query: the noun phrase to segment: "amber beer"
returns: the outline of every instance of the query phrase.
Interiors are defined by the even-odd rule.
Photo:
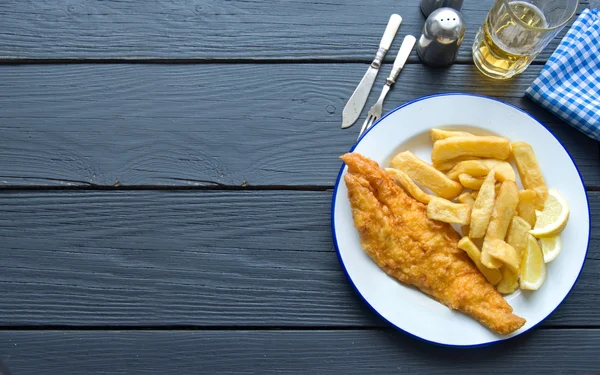
[[[492,78],[501,79],[511,78],[525,70],[534,59],[574,14],[577,7],[577,0],[547,1],[536,1],[536,6],[528,1],[519,1],[497,0],[487,16],[476,37],[473,47],[473,55],[474,63],[482,73]]]

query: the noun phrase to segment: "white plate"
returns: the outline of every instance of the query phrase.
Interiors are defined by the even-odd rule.
[[[522,110],[491,98],[462,94],[443,94],[418,99],[396,109],[385,116],[366,133],[352,150],[375,160],[382,166],[388,166],[391,159],[398,151],[409,150],[426,161],[430,162],[431,143],[428,131],[434,127],[445,127],[458,130],[466,130],[479,134],[497,134],[513,140],[524,140],[533,146],[548,186],[559,190],[569,203],[571,212],[569,223],[562,233],[563,251],[548,267],[546,282],[537,292],[518,291],[506,297],[516,314],[528,320],[524,327],[508,336],[497,335],[473,319],[459,312],[453,311],[417,290],[403,285],[385,274],[361,249],[358,234],[354,226],[346,186],[342,178],[347,168],[343,166],[337,179],[332,204],[332,229],[334,242],[342,265],[350,281],[366,303],[384,319],[397,328],[426,341],[448,346],[472,346],[493,343],[524,333],[542,321],[555,310],[567,295],[575,283],[583,266],[588,247],[590,228],[589,207],[582,179],[571,157],[557,139],[540,123]]]

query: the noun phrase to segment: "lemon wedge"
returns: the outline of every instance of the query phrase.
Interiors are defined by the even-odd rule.
[[[562,243],[560,235],[552,237],[546,237],[540,238],[541,249],[542,249],[544,260],[545,263],[549,263],[557,257],[561,251],[562,247]]]
[[[520,271],[520,289],[535,290],[540,289],[546,278],[546,265],[544,261],[542,250],[539,245],[536,238],[531,235],[528,235],[528,241],[526,250],[523,256]]]
[[[557,190],[550,190],[543,210],[538,217],[534,228],[529,233],[539,238],[544,237],[552,237],[560,233],[566,225],[569,217],[569,208],[567,202]]]

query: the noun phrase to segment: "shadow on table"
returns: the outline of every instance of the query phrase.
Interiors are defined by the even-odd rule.
[[[495,97],[523,97],[526,89],[541,69],[541,66],[533,66],[527,74],[519,75],[511,79],[505,80],[495,80],[481,74],[474,65],[454,65],[447,68],[433,68],[427,67],[422,70],[422,81],[430,84],[423,85],[421,95],[427,95],[435,93],[452,92],[464,92]]]
[[[389,345],[396,345],[399,351],[407,352],[411,357],[420,358],[425,361],[444,363],[452,363],[456,365],[465,365],[472,364],[475,357],[479,363],[486,362],[495,362],[506,356],[516,353],[522,353],[525,347],[530,340],[536,336],[536,330],[534,329],[513,338],[497,343],[489,345],[477,347],[460,348],[456,347],[446,347],[423,341],[400,331],[391,331],[387,332],[387,337],[389,341]]]
[[[11,375],[11,374],[7,367],[4,363],[0,361],[0,375]]]

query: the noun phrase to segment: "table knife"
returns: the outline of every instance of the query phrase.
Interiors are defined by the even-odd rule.
[[[368,116],[363,125],[359,134],[359,139],[366,130],[367,130],[381,117],[383,108],[383,103],[391,87],[396,81],[400,73],[409,57],[417,39],[411,35],[407,35],[404,39],[399,51],[394,61],[393,66],[380,95],[377,101],[368,112]]]
[[[397,14],[393,14],[389,20],[375,57],[370,66],[344,108],[342,115],[342,128],[347,128],[353,125],[360,116],[381,65],[382,61],[390,47],[398,29],[402,21],[402,17]]]

